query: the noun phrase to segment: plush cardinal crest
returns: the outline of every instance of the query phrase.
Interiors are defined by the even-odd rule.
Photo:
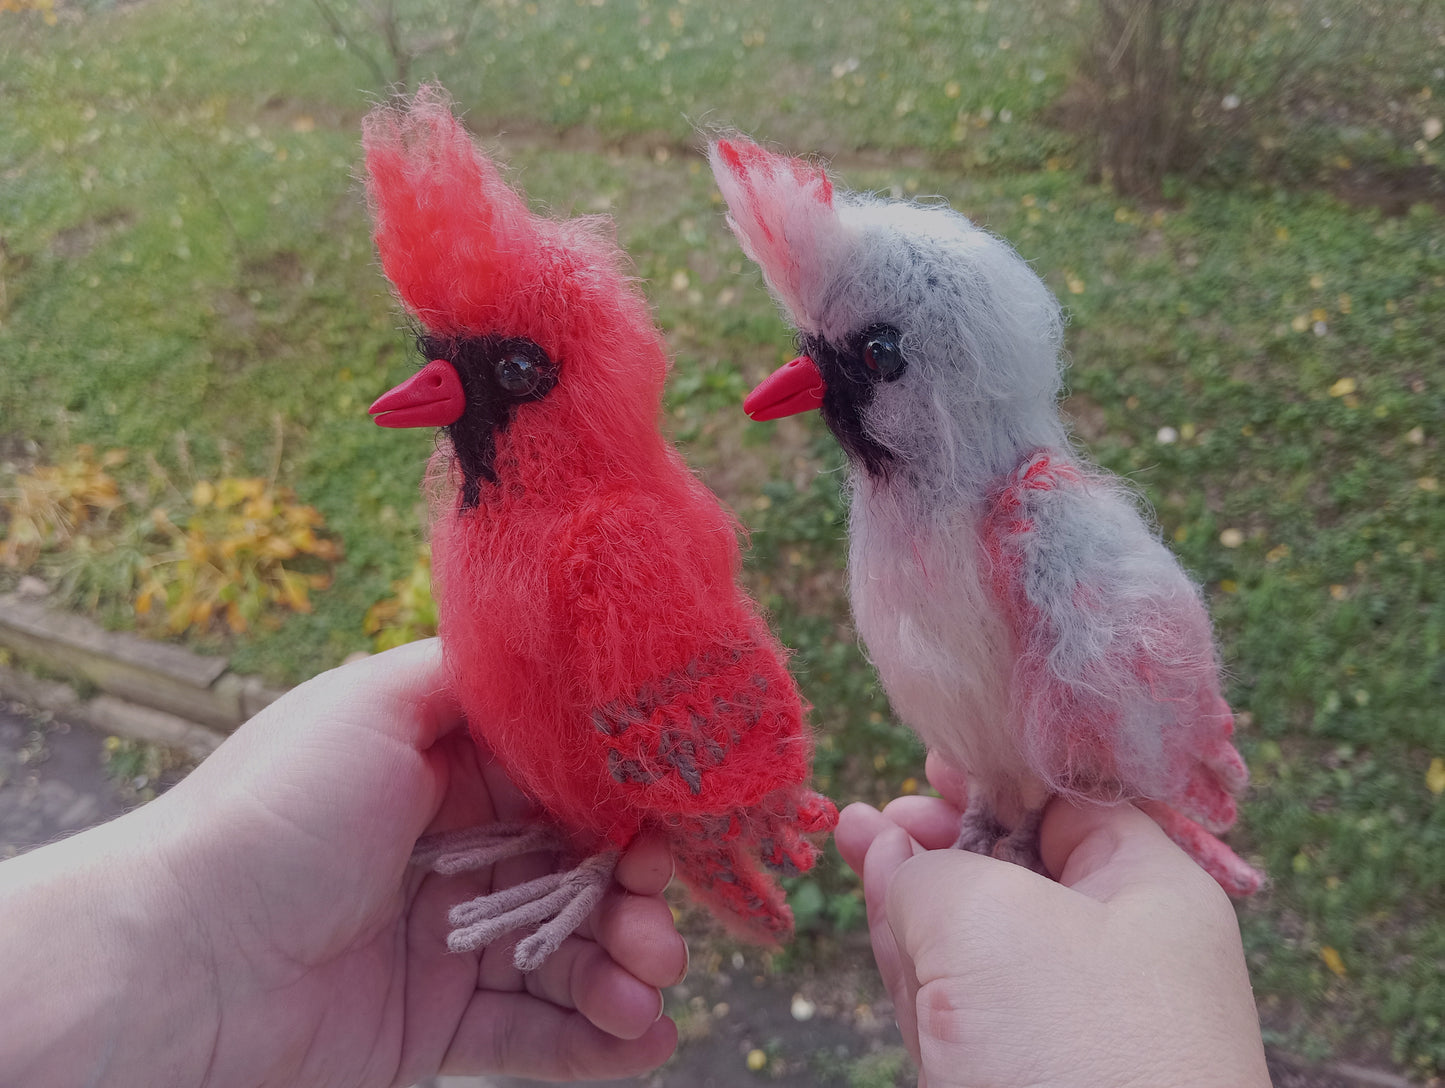
[[[928,495],[1003,472],[1018,444],[1051,445],[1064,438],[1055,405],[1060,383],[1061,315],[1050,291],[1010,246],[944,205],[918,205],[833,189],[819,167],[769,152],[739,138],[715,142],[710,160],[729,208],[729,223],[799,332],[802,349],[817,371],[796,363],[756,390],[746,409],[759,420],[819,405],[841,442],[878,481],[903,468]],[[901,382],[902,370],[888,370],[888,359],[904,360],[918,380]],[[878,343],[874,367],[866,348]]]
[[[1060,308],[1042,281],[1010,246],[943,205],[893,201],[835,189],[819,168],[734,138],[715,142],[710,157],[735,232],[797,330],[802,354],[759,385],[744,402],[749,415],[762,421],[818,407],[851,461],[850,594],[857,626],[897,714],[971,778],[961,846],[1038,865],[1036,826],[1049,795],[1137,800],[1229,890],[1243,893],[1258,885],[1259,875],[1209,834],[1229,827],[1248,774],[1230,739],[1233,719],[1220,694],[1217,660],[1201,596],[1143,516],[1131,488],[1081,459],[1059,413],[1062,328]]]
[[[441,426],[447,428],[463,475],[462,502],[475,504],[482,483],[497,480],[496,459],[505,455],[531,483],[539,473],[554,475],[575,460],[589,460],[604,472],[645,473],[655,470],[656,422],[667,371],[666,353],[641,296],[630,282],[608,220],[594,216],[559,221],[533,215],[488,158],[479,154],[439,90],[424,87],[406,110],[376,109],[365,119],[364,139],[378,253],[400,297],[424,328],[421,347],[432,364],[375,404],[378,422],[388,426]],[[541,401],[545,411],[525,413],[526,421],[514,427],[519,404]]]
[[[802,160],[782,158],[747,142],[718,141],[710,152],[714,169],[730,211],[729,220],[747,255],[762,267],[769,286],[782,306],[797,317],[801,327],[815,328],[819,320],[827,282],[823,273],[832,262],[811,260],[811,254],[827,254],[848,249],[850,241],[833,208],[833,188],[824,171]]]

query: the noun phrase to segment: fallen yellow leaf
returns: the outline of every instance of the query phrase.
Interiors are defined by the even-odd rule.
[[[1438,796],[1445,792],[1445,758],[1436,756],[1432,759],[1427,770],[1425,778],[1427,787],[1434,795]]]
[[[1357,384],[1354,378],[1350,377],[1343,377],[1333,383],[1329,390],[1329,395],[1336,398],[1355,393],[1357,389]]]
[[[1330,946],[1323,946],[1320,951],[1320,957],[1328,969],[1338,977],[1345,977],[1347,972],[1342,958],[1337,950]]]

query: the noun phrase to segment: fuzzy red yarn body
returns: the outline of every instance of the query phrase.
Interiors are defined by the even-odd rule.
[[[806,788],[812,750],[800,696],[783,663],[785,654],[738,582],[738,525],[664,439],[657,427],[668,364],[665,348],[604,219],[552,220],[534,216],[467,136],[439,92],[424,88],[405,109],[378,109],[366,120],[365,139],[377,244],[387,276],[435,343],[526,341],[555,363],[556,383],[540,398],[508,407],[478,453],[457,448],[476,432],[450,425],[429,472],[434,577],[443,646],[452,681],[474,733],[516,781],[566,831],[579,854],[624,845],[645,828],[668,834],[684,881],[736,931],[769,942],[788,934],[792,921],[776,883],[758,868],[759,859],[785,870],[810,868],[818,853],[804,835],[832,829],[833,805]],[[487,471],[467,476],[479,457]]]
[[[524,788],[591,848],[626,844],[643,826],[748,809],[808,778],[810,749],[796,688],[782,663],[781,649],[734,582],[737,551],[733,528],[713,499],[675,458],[663,458],[649,488],[615,486],[580,474],[516,494],[433,522],[433,550],[443,644],[457,690],[474,730]],[[542,436],[519,435],[513,441],[546,445]],[[454,504],[455,487],[442,490]]]

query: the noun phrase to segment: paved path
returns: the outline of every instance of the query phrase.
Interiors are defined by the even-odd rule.
[[[22,707],[0,700],[0,858],[10,857],[29,848],[60,838],[121,813],[124,808],[117,785],[107,777],[102,759],[101,739],[91,730],[30,713]]]

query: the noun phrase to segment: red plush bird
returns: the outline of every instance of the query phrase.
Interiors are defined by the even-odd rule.
[[[644,829],[664,832],[689,889],[742,937],[771,944],[791,933],[792,918],[777,884],[756,862],[787,872],[809,870],[818,854],[805,835],[832,830],[834,805],[808,789],[811,743],[781,648],[738,582],[736,523],[660,434],[657,424],[668,363],[663,343],[603,218],[553,220],[533,215],[469,138],[438,89],[425,88],[400,108],[379,107],[365,120],[364,137],[376,242],[385,272],[420,325],[424,367],[371,406],[381,426],[443,428],[431,474],[433,563],[441,639],[451,679],[474,734],[555,824],[569,853],[584,859],[577,867],[455,907],[450,947],[470,950],[519,927],[542,924],[515,949],[518,968],[532,970],[580,923],[608,885],[618,852]],[[445,872],[477,867],[554,843],[545,829],[489,827],[418,844],[418,857]]]

